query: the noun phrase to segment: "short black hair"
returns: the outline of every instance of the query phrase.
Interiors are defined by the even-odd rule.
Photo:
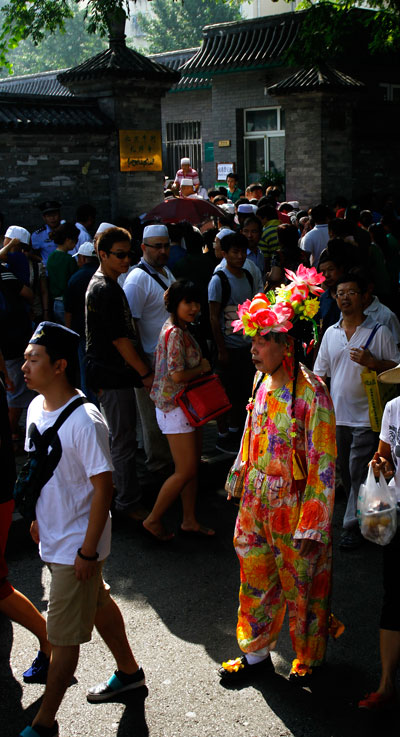
[[[84,222],[91,218],[95,219],[96,215],[96,209],[94,205],[88,203],[86,204],[79,205],[76,211],[76,220],[79,222]]]
[[[73,222],[65,222],[57,227],[53,232],[53,240],[56,245],[63,245],[68,238],[78,240],[80,232],[79,230]]]
[[[190,302],[201,302],[201,296],[200,289],[190,280],[182,278],[175,280],[164,294],[164,302],[167,311],[172,314],[174,322],[176,323],[178,307],[181,301]]]
[[[223,252],[227,252],[233,248],[238,248],[247,252],[248,244],[247,238],[240,233],[233,233],[225,236],[220,242],[220,247]]]
[[[58,360],[63,359],[67,362],[65,373],[67,380],[74,388],[79,374],[78,370],[79,364],[77,351],[62,351],[58,350],[52,346],[44,346],[47,354],[49,355],[50,363],[53,364]]]
[[[125,228],[113,227],[102,232],[99,236],[97,244],[98,252],[102,251],[109,254],[115,242],[126,242],[131,243],[131,235]]]
[[[356,283],[362,294],[366,293],[368,289],[368,285],[366,281],[363,276],[358,273],[353,273],[349,272],[340,277],[336,285],[336,290],[340,284],[352,282],[352,283]]]
[[[266,218],[264,219],[270,220],[277,219],[278,217],[276,209],[271,205],[262,205],[262,206],[258,208],[257,214],[260,219]]]
[[[263,191],[263,187],[261,183],[259,182],[255,183],[253,183],[247,186],[246,189],[251,192],[253,192],[260,189]]]
[[[327,205],[321,203],[311,208],[311,216],[313,221],[317,223],[322,220],[326,220],[330,214],[330,210]]]
[[[227,178],[225,179],[232,178],[237,182],[239,180],[239,176],[234,172],[229,172],[226,177]]]
[[[253,223],[257,225],[259,231],[261,234],[262,228],[262,224],[260,220],[256,215],[252,215],[250,214],[245,219],[242,226],[242,231],[244,227],[245,227],[249,224]]]
[[[214,197],[215,197],[222,194],[219,188],[209,188],[207,192],[209,198]]]

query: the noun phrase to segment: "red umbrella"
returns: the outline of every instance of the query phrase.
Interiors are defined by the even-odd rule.
[[[218,207],[207,200],[199,198],[180,197],[178,198],[170,198],[159,204],[146,214],[146,220],[154,218],[159,218],[165,223],[175,223],[185,219],[194,225],[201,223],[207,216],[224,217],[225,213]]]

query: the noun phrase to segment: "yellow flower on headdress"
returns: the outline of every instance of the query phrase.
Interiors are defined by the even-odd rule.
[[[315,316],[319,309],[319,298],[310,298],[305,300],[302,312],[303,312],[304,318],[311,319]]]

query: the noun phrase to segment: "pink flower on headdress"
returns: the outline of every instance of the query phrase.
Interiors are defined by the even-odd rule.
[[[238,313],[239,319],[232,322],[233,332],[237,332],[242,329],[244,334],[253,337],[258,333],[263,335],[271,331],[276,332],[286,332],[291,329],[292,324],[289,320],[294,315],[293,310],[290,305],[283,303],[277,303],[272,306],[267,306],[267,299],[264,303],[266,308],[263,307],[263,301],[255,302],[247,301],[238,307]],[[261,308],[257,309],[260,304]]]
[[[314,267],[308,268],[301,264],[298,268],[296,273],[288,269],[285,269],[285,273],[288,278],[292,280],[292,284],[289,285],[289,287],[293,286],[297,287],[296,293],[303,296],[303,300],[308,294],[308,290],[314,294],[321,294],[324,290],[320,287],[318,285],[324,282],[324,276],[318,273]]]

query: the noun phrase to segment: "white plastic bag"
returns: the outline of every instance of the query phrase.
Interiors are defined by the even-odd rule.
[[[362,535],[367,539],[380,545],[387,545],[395,535],[397,527],[397,515],[395,494],[394,490],[388,487],[385,479],[382,473],[380,473],[379,482],[377,482],[370,464],[366,482],[360,486],[357,507],[357,513]]]

